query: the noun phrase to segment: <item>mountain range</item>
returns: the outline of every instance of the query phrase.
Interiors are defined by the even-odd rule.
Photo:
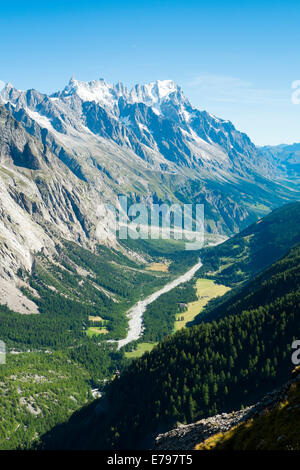
[[[129,89],[120,83],[113,85],[102,79],[84,83],[72,78],[63,90],[48,94],[33,90],[21,91],[8,84],[0,91],[0,306],[1,340],[6,343],[8,363],[0,369],[0,409],[3,422],[0,426],[0,443],[2,449],[31,448],[36,445],[48,448],[118,448],[149,447],[157,434],[177,426],[177,421],[188,423],[252,404],[289,377],[290,360],[289,347],[299,328],[299,249],[300,235],[299,144],[259,148],[229,121],[214,116],[193,106],[178,85],[167,79]],[[98,210],[106,203],[117,206],[119,195],[126,195],[130,203],[141,202],[150,207],[155,203],[204,204],[206,246],[199,251],[188,251],[181,240],[121,240],[111,232],[113,220],[110,213]],[[128,333],[128,311],[140,302],[194,266],[202,266],[194,277],[198,280],[182,284],[157,298],[144,312],[141,338],[119,350],[116,343]],[[198,294],[198,281],[204,281],[214,293],[210,295]],[[185,317],[191,304],[199,308],[191,318]],[[137,360],[131,359],[148,348],[152,351]],[[98,227],[107,236],[103,241],[98,238]],[[225,295],[215,298],[220,287]],[[93,399],[103,393],[101,400]]]
[[[232,123],[195,108],[184,95],[182,89],[170,79],[144,85],[136,85],[130,91],[121,82],[113,86],[102,79],[84,83],[72,78],[63,90],[49,95],[34,90],[20,91],[8,83],[2,90],[0,96],[0,204],[1,218],[0,227],[2,264],[0,269],[1,293],[16,310],[26,311],[34,306],[18,291],[15,275],[18,268],[31,271],[36,253],[42,250],[50,257],[57,253],[56,246],[64,238],[93,250],[97,242],[96,227],[99,222],[105,232],[109,233],[110,219],[98,216],[97,208],[104,203],[116,203],[118,194],[126,194],[132,202],[137,201],[151,204],[157,202],[204,203],[206,232],[221,239],[244,228],[271,209],[291,200],[299,198],[298,181],[293,158],[297,158],[297,146],[286,153],[282,150],[260,149],[253,144],[247,135],[236,130]],[[111,247],[119,243],[111,235],[106,242]],[[10,303],[11,296],[20,301]]]

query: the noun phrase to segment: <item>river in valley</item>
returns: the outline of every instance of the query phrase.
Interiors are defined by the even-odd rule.
[[[202,265],[200,259],[195,265],[186,272],[166,285],[150,295],[145,299],[136,303],[127,313],[129,321],[129,327],[127,335],[124,339],[117,341],[119,349],[127,344],[140,338],[142,334],[143,330],[143,315],[148,305],[155,301],[157,298],[171,290],[179,285],[192,279],[192,278],[196,272]]]

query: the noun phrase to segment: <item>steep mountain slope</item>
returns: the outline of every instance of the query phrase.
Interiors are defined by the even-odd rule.
[[[248,225],[270,209],[298,196],[296,189],[291,190],[285,183],[276,184],[274,176],[276,171],[272,157],[263,157],[247,136],[237,131],[229,121],[222,120],[194,108],[185,97],[181,89],[173,81],[160,81],[144,86],[138,85],[129,91],[122,84],[112,85],[100,80],[86,83],[72,79],[65,89],[50,96],[31,90],[24,92],[16,90],[9,83],[2,92],[2,101],[18,121],[23,123],[27,131],[49,145],[54,153],[82,180],[92,184],[103,191],[128,194],[132,200],[141,199],[148,202],[166,201],[206,203],[206,226],[208,231],[230,234]]]
[[[274,211],[223,243],[211,248],[205,248],[199,252],[203,265],[197,273],[197,277],[211,279],[220,284],[224,284],[231,287],[230,291],[221,297],[210,300],[196,317],[187,325],[189,326],[205,322],[210,322],[232,314],[236,314],[244,308],[255,308],[263,302],[268,301],[274,296],[274,292],[279,294],[284,286],[286,281],[278,275],[275,289],[275,274],[283,269],[280,263],[271,264],[288,250],[300,241],[300,202],[288,204]],[[265,294],[265,282],[274,275],[274,285],[269,292]],[[296,285],[299,281],[297,277],[289,276],[290,285]],[[173,293],[174,300],[179,292]],[[260,291],[264,292],[261,296],[257,295]],[[255,277],[258,273],[262,274]]]
[[[138,85],[129,91],[121,84],[114,86],[102,80],[85,83],[72,79],[63,91],[56,93],[49,97],[32,90],[20,92],[8,84],[2,93],[3,101],[14,106],[16,114],[22,110],[47,127],[52,127],[58,132],[67,134],[71,126],[81,132],[89,132],[127,146],[142,158],[154,161],[167,160],[191,167],[199,162],[200,166],[218,165],[224,169],[240,165],[247,169],[256,168],[266,162],[259,161],[258,152],[247,136],[236,131],[231,123],[217,119],[205,112],[201,112],[193,108],[177,85],[170,81],[161,81],[143,86]]]
[[[300,371],[297,367],[293,372],[293,378],[277,390],[269,393],[258,403],[240,411],[214,416],[189,425],[183,425],[157,437],[155,443],[155,450],[202,450],[300,450],[300,411],[299,407],[300,399]]]
[[[99,401],[77,414],[65,425],[57,428],[44,438],[45,448],[131,448],[151,446],[151,436],[173,427],[176,421],[189,422],[221,412],[228,412],[256,402],[267,392],[287,380],[291,369],[291,345],[300,326],[299,310],[300,294],[299,287],[300,245],[296,245],[287,256],[276,263],[266,276],[261,286],[257,281],[257,289],[253,290],[251,302],[241,302],[243,291],[239,294],[241,306],[237,313],[213,323],[203,323],[198,326],[183,330],[167,338],[150,352],[130,364],[126,370],[107,387],[105,409]],[[247,285],[243,297],[248,295]]]
[[[237,314],[245,309],[254,309],[271,302],[276,298],[279,298],[286,289],[288,283],[289,289],[297,289],[300,283],[299,274],[297,264],[300,261],[297,256],[297,250],[292,249],[290,255],[284,257],[272,265],[248,283],[227,293],[222,297],[212,300],[203,311],[193,320],[193,325],[201,322],[214,321],[227,316]],[[290,261],[290,257],[296,255],[296,263],[293,269],[288,269]],[[266,285],[269,285],[269,290],[266,290]],[[271,278],[273,283],[268,283]]]
[[[0,250],[2,257],[0,272],[0,297],[6,301],[11,309],[23,313],[38,312],[34,300],[26,298],[20,290],[20,283],[16,276],[18,269],[32,270],[36,253],[43,251],[45,256],[55,256],[62,239],[71,240],[93,251],[98,241],[98,229],[105,234],[109,233],[113,220],[109,213],[102,215],[97,211],[105,202],[117,206],[117,195],[126,194],[131,202],[143,202],[150,206],[154,203],[200,203],[205,205],[205,227],[207,232],[229,235],[257,220],[258,216],[288,200],[300,198],[299,193],[293,185],[284,181],[278,184],[272,180],[275,170],[273,156],[263,157],[247,136],[237,131],[231,123],[214,117],[193,107],[176,84],[170,81],[162,81],[142,86],[138,85],[129,91],[121,84],[111,85],[102,80],[86,83],[72,79],[65,89],[50,96],[32,90],[18,91],[9,84],[1,91],[0,120]],[[104,242],[128,254],[128,250],[121,247],[111,233]]]
[[[0,226],[0,249],[1,257],[0,278],[1,298],[6,300],[11,308],[25,313],[34,310],[34,304],[28,302],[16,289],[17,280],[16,273],[19,268],[31,272],[34,262],[34,255],[42,250],[45,256],[51,256],[57,252],[55,247],[64,239],[75,241],[85,246],[92,248],[97,240],[95,232],[99,219],[95,209],[103,200],[103,196],[98,188],[79,178],[55,155],[47,144],[28,134],[22,125],[17,122],[5,108],[0,106],[0,211],[1,215]],[[111,239],[109,244],[114,245],[115,241]],[[114,195],[110,190],[111,201]],[[25,302],[25,311],[21,306]],[[103,226],[105,230],[105,220]]]
[[[34,274],[38,254],[47,258],[49,263],[58,264],[56,259],[61,254],[61,250],[66,251],[66,240],[74,242],[94,253],[99,242],[97,232],[98,227],[107,232],[113,220],[109,215],[98,214],[97,209],[107,202],[117,204],[117,192],[113,184],[105,184],[104,180],[109,178],[104,171],[99,173],[96,183],[85,178],[76,161],[63,152],[63,148],[52,147],[51,143],[27,132],[22,124],[15,120],[5,107],[0,106],[0,250],[1,257],[0,276],[0,303],[6,303],[10,309],[22,313],[38,313],[37,302],[33,294],[29,299],[21,290],[30,286],[17,273]],[[111,248],[116,247],[120,254],[127,255],[120,263],[122,268],[133,258],[140,265],[145,263],[143,256],[134,254],[131,250],[121,246],[112,234],[103,242]],[[105,260],[108,268],[115,259],[112,252]],[[139,185],[141,180],[135,174],[135,183]],[[78,270],[82,268],[79,258]],[[131,164],[126,154],[126,163]],[[116,150],[122,155],[122,149]],[[150,272],[145,277],[151,278]],[[93,173],[92,168],[88,170]]]
[[[261,271],[285,253],[290,248],[295,244],[300,242],[300,201],[282,206],[223,243],[213,249],[207,248],[201,251],[201,258],[203,262],[203,266],[199,272],[200,275],[213,278],[220,282],[230,286],[234,286],[253,278],[254,275]]]

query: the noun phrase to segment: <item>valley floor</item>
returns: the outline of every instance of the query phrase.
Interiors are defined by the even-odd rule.
[[[185,273],[181,275],[160,289],[149,296],[144,300],[140,301],[130,309],[128,313],[129,321],[129,327],[127,335],[124,339],[118,341],[118,347],[119,349],[133,341],[137,340],[141,337],[143,330],[143,315],[148,305],[149,305],[157,299],[162,295],[170,291],[180,285],[192,279],[194,275],[202,265],[202,262],[199,260],[196,264]]]
[[[209,279],[205,279],[201,279],[197,279],[196,286],[198,300],[188,303],[187,310],[181,313],[177,314],[175,325],[175,332],[187,326],[188,323],[193,321],[195,317],[199,314],[208,302],[213,298],[224,295],[230,288],[224,285],[216,284],[213,280]]]

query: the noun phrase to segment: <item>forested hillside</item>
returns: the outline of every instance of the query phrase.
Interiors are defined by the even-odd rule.
[[[213,278],[223,284],[230,286],[235,286],[250,279],[285,254],[294,245],[300,242],[300,201],[282,206],[238,234],[234,236],[222,244],[212,248],[206,248],[201,251],[201,258],[203,262],[203,267],[199,272],[200,276]]]
[[[265,408],[257,416],[242,423],[225,432],[218,433],[199,444],[194,448],[197,450],[273,450],[289,451],[300,450],[300,409],[299,405],[300,399],[300,368],[298,367],[293,372],[294,379],[289,382],[266,398]]]
[[[299,272],[300,244],[265,273],[263,282],[255,280],[250,297],[248,287],[241,291],[232,313],[216,322],[204,323],[169,336],[149,353],[130,364],[126,370],[107,387],[108,413],[99,416],[95,413],[97,402],[71,418],[68,424],[58,427],[43,438],[44,447],[99,448],[136,448],[150,445],[150,437],[161,430],[170,428],[176,421],[189,422],[224,411],[230,411],[255,402],[267,392],[288,379],[292,367],[291,358],[291,345],[300,328],[300,299]]]
[[[125,313],[133,303],[175,277],[174,273],[150,271],[145,263],[131,259],[119,252],[99,245],[94,253],[74,243],[62,241],[59,250],[59,256],[46,257],[42,252],[36,255],[32,273],[19,268],[18,275],[21,291],[39,307],[39,314],[21,315],[11,310],[5,305],[0,305],[0,325],[1,339],[6,345],[6,364],[2,364],[0,370],[0,414],[2,418],[0,425],[0,449],[30,448],[39,437],[56,425],[68,419],[71,414],[93,400],[91,388],[103,388],[104,384],[114,377],[116,370],[123,370],[126,360],[122,351],[117,351],[117,345],[106,340],[125,336],[127,324]],[[180,249],[174,258],[163,246],[159,253],[145,254],[147,260],[158,261],[163,257],[168,259],[176,272],[184,271],[188,265],[194,263],[194,255],[186,259],[186,265],[180,266]],[[186,295],[192,295],[194,289],[190,285],[186,289]]]
[[[113,375],[116,369],[122,362],[122,354],[113,351],[113,347],[86,344],[82,346],[64,351],[28,352],[24,353],[7,355],[6,364],[1,364],[0,371],[0,412],[1,416],[0,429],[0,449],[29,449],[40,436],[57,424],[66,420],[75,411],[93,400],[92,387],[102,387],[103,380]]]
[[[158,273],[145,270],[145,265],[133,261],[120,253],[99,246],[96,254],[72,242],[64,242],[60,248],[60,256],[49,259],[41,253],[36,256],[34,267],[31,274],[21,269],[18,272],[22,292],[38,306],[40,314],[34,315],[21,315],[12,311],[5,306],[0,304],[1,338],[6,344],[8,348],[14,348],[18,350],[33,350],[46,348],[59,349],[97,340],[118,339],[126,335],[127,321],[125,313],[138,299],[147,295],[160,286],[171,280],[174,275],[167,273]],[[94,338],[87,338],[87,330],[91,325],[98,326],[88,319],[100,319],[100,322],[105,323],[106,333]],[[195,259],[191,257],[189,261],[191,265]],[[176,266],[180,263],[174,260]]]
[[[195,318],[194,324],[202,322],[210,322],[229,315],[238,314],[245,309],[254,309],[272,303],[276,299],[280,299],[287,290],[296,290],[300,284],[300,273],[299,269],[300,261],[298,246],[290,250],[290,253],[272,265],[244,286],[233,290],[218,298],[211,300],[202,313]]]

